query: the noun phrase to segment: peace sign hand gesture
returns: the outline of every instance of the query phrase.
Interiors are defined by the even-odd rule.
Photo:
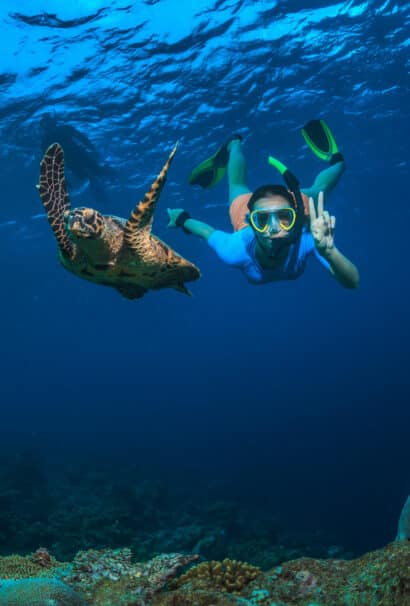
[[[312,234],[316,248],[321,255],[324,255],[334,247],[334,235],[336,219],[335,216],[331,216],[328,211],[324,211],[324,194],[322,190],[318,196],[318,203],[317,214],[312,196],[309,199],[310,225],[310,230]]]

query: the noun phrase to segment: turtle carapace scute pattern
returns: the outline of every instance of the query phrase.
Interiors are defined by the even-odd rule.
[[[46,151],[40,165],[39,193],[50,224],[58,244],[60,261],[67,270],[84,279],[100,284],[113,287],[125,297],[131,299],[141,298],[148,290],[167,288],[175,289],[186,294],[191,294],[184,283],[200,278],[200,271],[196,266],[184,258],[151,232],[155,208],[165,182],[169,167],[176,152],[176,144],[161,171],[143,198],[136,206],[128,219],[110,215],[104,215],[92,208],[79,207],[71,209],[64,171],[64,151],[58,143],[54,143]]]

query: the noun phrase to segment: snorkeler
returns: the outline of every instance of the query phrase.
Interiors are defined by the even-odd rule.
[[[73,175],[84,184],[88,184],[93,195],[99,201],[105,198],[104,188],[101,185],[99,178],[112,175],[114,174],[114,170],[103,163],[96,148],[84,133],[83,133],[70,124],[65,123],[58,119],[56,113],[46,113],[40,120],[40,125],[41,135],[40,139],[42,152],[52,144],[57,142],[64,148],[67,166]]]
[[[227,172],[229,187],[229,213],[234,232],[230,233],[215,229],[209,225],[193,218],[183,209],[168,209],[169,221],[168,227],[180,227],[187,233],[203,238],[225,264],[241,270],[250,283],[256,284],[295,279],[304,272],[308,256],[313,253],[320,262],[344,288],[357,288],[359,284],[359,271],[334,245],[335,219],[324,208],[325,195],[336,185],[345,167],[344,159],[328,126],[323,120],[312,120],[301,130],[305,140],[314,153],[323,160],[329,162],[329,166],[318,174],[312,187],[300,190],[298,180],[289,169],[277,159],[269,157],[269,162],[281,173],[286,185],[263,185],[252,193],[247,185],[245,176],[246,168],[240,135],[233,135],[216,153],[193,170],[189,178],[190,184],[208,188],[217,184]]]

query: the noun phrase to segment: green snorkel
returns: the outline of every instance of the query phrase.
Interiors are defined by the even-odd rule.
[[[342,154],[339,150],[335,139],[329,127],[325,121],[316,119],[306,123],[302,130],[302,134],[307,144],[316,156],[323,160],[328,161],[331,166],[339,162],[343,162],[344,158]],[[269,155],[268,162],[280,172],[289,190],[293,195],[295,203],[296,219],[292,232],[291,241],[297,240],[301,234],[307,218],[305,214],[304,204],[297,177],[281,162],[275,158]]]
[[[276,168],[282,176],[289,190],[293,195],[295,201],[296,219],[294,227],[292,229],[292,236],[290,236],[292,242],[293,242],[300,238],[306,219],[304,205],[302,195],[299,186],[299,181],[295,175],[279,160],[269,155],[268,160],[269,164]],[[289,238],[286,239],[289,243]]]

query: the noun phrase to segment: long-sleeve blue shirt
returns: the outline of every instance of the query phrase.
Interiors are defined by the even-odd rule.
[[[256,237],[251,227],[247,227],[232,233],[215,230],[208,239],[208,244],[217,254],[222,261],[230,266],[240,269],[250,283],[259,284],[283,280],[292,280],[298,278],[305,270],[308,257],[313,254],[325,268],[330,269],[329,263],[319,255],[315,247],[313,238],[310,232],[305,228],[300,238],[294,243],[289,246],[289,253],[281,265],[274,269],[264,269],[259,263],[256,256]]]

